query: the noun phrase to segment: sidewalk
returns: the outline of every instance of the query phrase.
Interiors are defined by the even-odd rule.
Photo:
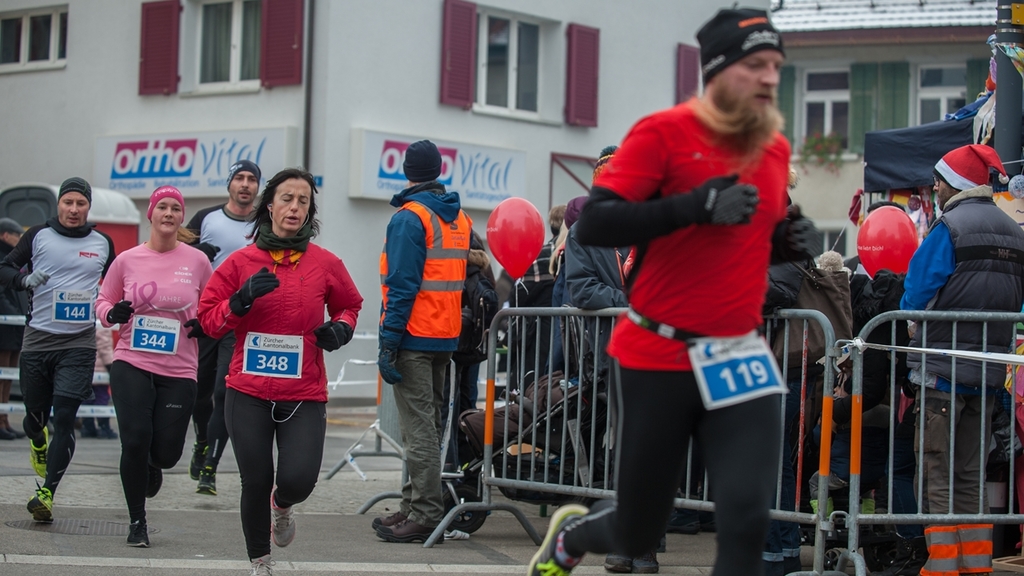
[[[195,483],[186,474],[192,438],[176,468],[166,472],[162,491],[147,503],[152,548],[138,549],[125,546],[128,520],[117,470],[119,442],[80,438],[73,462],[55,497],[54,525],[35,525],[24,508],[39,479],[29,467],[27,441],[0,441],[0,573],[11,576],[34,575],[113,576],[147,574],[169,575],[182,573],[218,576],[247,573],[248,567],[238,511],[240,484],[231,450],[226,453],[217,477],[218,496],[195,495]],[[536,547],[512,515],[506,512],[493,512],[481,529],[463,541],[450,541],[428,550],[417,544],[393,544],[380,541],[368,526],[373,517],[395,510],[396,500],[381,501],[366,515],[356,515],[356,510],[373,495],[399,489],[400,461],[394,458],[362,458],[357,462],[369,478],[364,482],[347,466],[331,480],[321,479],[309,501],[296,506],[297,538],[289,548],[274,550],[275,572],[300,575],[336,572],[351,574],[522,574]],[[667,553],[659,554],[662,574],[709,574],[714,555],[714,534],[688,536],[669,534]],[[322,472],[328,471],[373,420],[373,409],[331,408]],[[573,574],[604,574],[603,557],[590,555]],[[519,504],[541,535],[546,531],[547,519],[540,517],[538,506]]]

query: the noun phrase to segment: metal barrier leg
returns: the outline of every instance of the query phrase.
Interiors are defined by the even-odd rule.
[[[446,529],[458,514],[469,511],[491,511],[502,510],[510,512],[515,516],[534,543],[539,546],[542,542],[542,538],[520,509],[510,504],[504,503],[461,503],[452,508],[441,521],[424,544],[424,548],[433,547],[443,535]]]
[[[365,481],[365,475],[359,470],[354,461],[356,457],[365,456],[387,456],[399,458],[404,460],[404,451],[399,444],[380,428],[380,420],[378,419],[369,427],[345,453],[345,457],[341,460],[325,475],[324,479],[330,479],[347,464],[351,464]],[[364,452],[356,450],[361,444],[367,434],[373,434],[376,438],[376,450],[372,451]],[[381,450],[381,440],[387,443],[395,452],[386,452]]]

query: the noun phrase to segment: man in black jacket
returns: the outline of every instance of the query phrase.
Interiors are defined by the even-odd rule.
[[[21,348],[24,329],[23,325],[0,325],[0,367],[16,368]],[[24,316],[28,309],[28,302],[24,291],[17,291],[11,285],[0,291],[0,315]],[[6,257],[14,248],[23,234],[23,227],[11,218],[0,218],[0,260]],[[8,416],[3,413],[0,417],[0,439],[9,440],[24,438],[24,433],[11,427]],[[0,379],[0,404],[9,402],[12,384],[12,380]]]

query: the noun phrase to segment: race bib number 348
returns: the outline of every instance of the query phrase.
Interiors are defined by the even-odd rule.
[[[787,389],[771,352],[764,340],[754,332],[745,336],[733,338],[699,338],[689,342],[688,352],[705,408],[711,410],[737,404],[767,395],[787,393]]]
[[[249,332],[244,343],[243,368],[243,373],[284,378],[301,378],[303,340],[301,336],[286,336]]]

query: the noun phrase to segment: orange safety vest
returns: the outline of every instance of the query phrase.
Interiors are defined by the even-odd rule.
[[[418,216],[425,230],[426,256],[421,283],[405,329],[411,336],[442,339],[459,338],[461,331],[461,304],[463,287],[465,282],[472,223],[469,217],[461,210],[453,222],[445,224],[432,210],[417,202],[406,202],[399,210],[409,210]],[[381,325],[387,310],[388,288],[385,281],[388,273],[386,243],[380,259],[380,276],[384,311],[381,317]]]

